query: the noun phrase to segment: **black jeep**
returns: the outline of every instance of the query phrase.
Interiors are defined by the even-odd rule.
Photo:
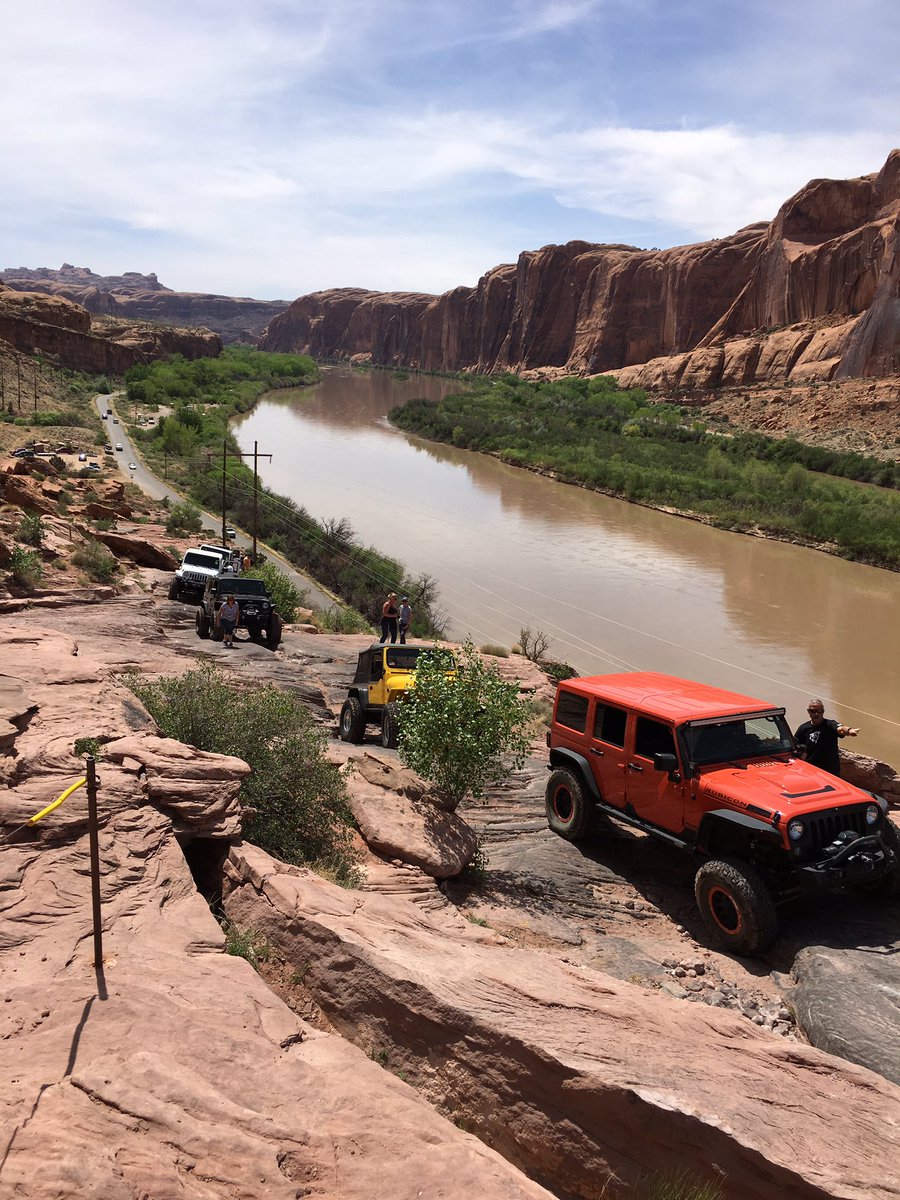
[[[266,643],[273,651],[281,642],[283,623],[268,594],[265,584],[262,580],[229,575],[210,580],[206,585],[201,603],[196,612],[196,628],[199,637],[221,640],[222,636],[221,628],[216,624],[217,613],[221,605],[229,595],[233,595],[240,609],[238,626],[246,629],[251,640],[258,641],[264,634]]]

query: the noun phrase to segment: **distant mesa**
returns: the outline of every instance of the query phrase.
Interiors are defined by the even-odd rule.
[[[625,386],[706,391],[719,387],[788,380],[810,382],[857,377],[882,378],[900,371],[900,151],[894,149],[879,172],[852,180],[814,180],[787,201],[772,221],[750,224],[727,238],[663,250],[575,242],[522,253],[516,263],[490,269],[474,287],[459,287],[440,295],[338,289],[302,296],[271,321],[259,348],[420,369],[595,374],[613,372]]]
[[[0,284],[17,291],[36,292],[67,298],[80,305],[92,314],[205,328],[217,334],[223,342],[255,342],[271,320],[287,308],[287,301],[263,301],[201,293],[175,292],[160,283],[155,273],[126,272],[118,276],[101,276],[86,268],[64,263],[61,268],[7,268],[0,273]]]

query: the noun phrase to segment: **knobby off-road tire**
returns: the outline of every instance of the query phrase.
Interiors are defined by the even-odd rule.
[[[861,884],[860,891],[878,900],[888,900],[900,896],[900,836],[896,827],[886,816],[882,839],[887,849],[893,852],[894,858],[894,869],[880,879],[874,882]]]
[[[727,949],[739,955],[752,956],[767,948],[775,940],[778,930],[778,919],[772,895],[759,874],[748,864],[736,859],[713,859],[702,864],[695,877],[695,898],[707,929]]]
[[[211,627],[211,637],[213,641],[220,642],[223,640],[223,633],[221,625],[217,624],[213,624]]]
[[[266,632],[266,643],[269,648],[274,651],[279,645],[281,641],[283,628],[283,622],[277,612],[272,612],[269,625]]]
[[[197,610],[196,617],[196,629],[198,636],[202,639],[207,639],[210,635],[210,623],[205,611],[202,608]]]
[[[169,586],[168,593],[168,599],[176,602],[179,598],[178,587],[177,582],[173,579]]]
[[[573,771],[561,767],[551,774],[546,790],[546,809],[548,824],[551,830],[567,840],[577,842],[586,839],[595,828],[595,810],[593,804],[586,799],[582,783]]]
[[[360,700],[356,697],[349,697],[342,707],[339,720],[339,734],[342,741],[358,744],[363,742],[365,730],[365,717]]]
[[[395,702],[390,702],[384,708],[382,714],[381,737],[381,743],[384,748],[396,748],[398,740],[398,721],[397,706]]]

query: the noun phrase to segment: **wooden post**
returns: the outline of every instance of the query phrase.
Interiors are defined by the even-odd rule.
[[[95,761],[92,755],[86,758],[87,772],[87,788],[92,895],[94,959],[94,967],[102,971],[103,965],[102,927],[100,892],[100,875],[97,800],[97,785]]]

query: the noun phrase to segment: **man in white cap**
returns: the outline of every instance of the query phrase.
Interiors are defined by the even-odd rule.
[[[406,643],[406,634],[409,628],[412,613],[407,596],[402,596],[398,615],[399,621],[399,641],[402,645]]]

